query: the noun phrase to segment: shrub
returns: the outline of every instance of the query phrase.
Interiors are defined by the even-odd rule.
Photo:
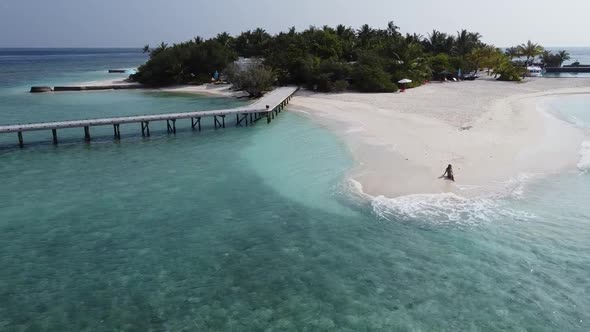
[[[438,74],[442,72],[447,71],[451,69],[449,58],[447,54],[442,53],[430,58],[430,66],[435,74]]]
[[[498,80],[501,81],[521,81],[526,69],[522,67],[518,67],[510,62],[503,62],[493,71],[495,75],[499,75]]]
[[[342,80],[338,80],[333,83],[333,91],[336,92],[343,92],[349,89],[349,85],[348,81]]]
[[[269,91],[276,80],[276,74],[269,68],[259,64],[255,64],[242,69],[235,65],[231,65],[226,69],[225,74],[229,82],[232,83],[235,89],[245,91],[252,97],[257,98],[262,96],[264,92]]]
[[[327,92],[343,91],[348,88],[348,84],[345,80],[349,79],[352,71],[351,65],[347,63],[338,62],[331,60],[326,60],[320,64],[318,71],[319,73],[315,75],[314,81],[318,91]],[[339,86],[336,88],[336,81],[340,81]],[[346,83],[346,87],[344,87],[344,82]]]
[[[360,64],[355,67],[353,75],[354,85],[360,92],[393,92],[397,91],[397,87],[391,80],[391,76],[381,68],[364,64]]]

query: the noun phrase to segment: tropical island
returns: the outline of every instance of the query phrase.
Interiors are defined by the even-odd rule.
[[[357,165],[350,173],[350,178],[365,196],[392,198],[416,194],[448,193],[471,197],[505,192],[507,185],[523,174],[551,173],[575,167],[584,133],[538,109],[553,95],[589,92],[590,80],[584,78],[573,80],[565,78],[525,79],[533,68],[562,66],[570,57],[566,50],[553,53],[531,41],[505,49],[484,43],[479,33],[463,30],[450,34],[434,30],[425,37],[418,34],[402,34],[396,24],[391,22],[383,30],[364,25],[357,30],[341,25],[335,27],[311,27],[299,33],[293,28],[273,36],[259,28],[234,37],[225,32],[207,40],[200,38],[170,46],[164,43],[155,48],[144,47],[150,58],[131,79],[143,84],[156,87],[182,86],[163,90],[231,95],[227,90],[204,84],[221,77],[235,90],[244,91],[251,97],[259,97],[274,86],[296,85],[305,88],[291,102],[289,109],[309,116],[333,131],[345,141]],[[451,162],[455,171],[456,185],[437,179]],[[410,87],[402,96],[390,93]]]
[[[200,84],[210,82],[215,72],[220,72],[237,89],[246,91],[255,98],[274,85],[298,85],[321,92],[341,92],[349,90],[363,92],[396,92],[399,88],[399,81],[406,79],[405,87],[415,87],[434,79],[443,79],[450,75],[460,77],[484,68],[495,78],[504,81],[520,81],[526,70],[539,56],[544,65],[561,66],[569,57],[566,51],[553,54],[537,44],[530,42],[504,50],[482,42],[480,33],[461,30],[454,35],[434,30],[426,37],[418,34],[402,34],[393,21],[384,29],[377,29],[365,24],[357,30],[341,25],[334,28],[327,26],[320,28],[312,27],[300,32],[292,28],[273,36],[260,28],[242,33],[234,37],[227,33],[222,33],[211,39],[198,38],[170,46],[164,43],[154,48],[147,46],[143,49],[151,57],[132,77],[133,81],[152,86],[163,86],[183,84]],[[256,59],[255,65],[244,68],[234,64],[240,58]]]

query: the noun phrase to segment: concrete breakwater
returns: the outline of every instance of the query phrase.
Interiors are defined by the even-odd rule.
[[[584,66],[579,66],[575,67],[571,66],[557,67],[548,67],[546,68],[546,72],[551,73],[590,73],[590,66]]]
[[[33,93],[55,92],[72,91],[86,91],[109,90],[116,90],[139,89],[144,88],[144,86],[140,84],[135,84],[132,83],[128,84],[124,84],[102,85],[92,85],[70,86],[56,86],[52,88],[47,86],[37,86],[31,87],[30,92]]]

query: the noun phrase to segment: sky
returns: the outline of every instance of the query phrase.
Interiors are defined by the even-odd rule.
[[[426,36],[434,29],[450,33],[463,29],[482,33],[484,42],[501,47],[516,45],[531,40],[547,47],[568,46],[590,46],[590,19],[586,16],[590,11],[590,0],[570,0],[559,3],[554,0],[380,0],[299,0],[293,1],[277,0],[51,0],[0,0],[0,47],[141,47],[146,44],[171,43],[187,40],[196,36],[211,37],[224,31],[234,34],[260,27],[271,33],[283,31],[294,25],[299,31],[312,25],[318,26],[342,24],[356,28],[365,23],[375,27],[385,27],[390,20],[400,26],[402,32],[417,33]]]

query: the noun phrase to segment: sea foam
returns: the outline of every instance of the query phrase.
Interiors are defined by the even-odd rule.
[[[586,141],[582,143],[579,154],[580,154],[580,158],[578,163],[577,166],[580,171],[584,172],[588,172],[590,169],[590,141]]]
[[[523,211],[514,210],[506,206],[506,198],[519,199],[523,197],[525,184],[534,177],[523,174],[502,184],[503,191],[482,197],[467,198],[453,193],[425,194],[416,194],[390,198],[383,196],[373,197],[363,192],[361,184],[350,178],[349,188],[355,196],[369,201],[373,213],[382,220],[395,220],[424,222],[438,224],[472,225],[484,222],[495,220],[499,217],[504,217],[516,220],[527,220],[535,217],[531,214]]]

